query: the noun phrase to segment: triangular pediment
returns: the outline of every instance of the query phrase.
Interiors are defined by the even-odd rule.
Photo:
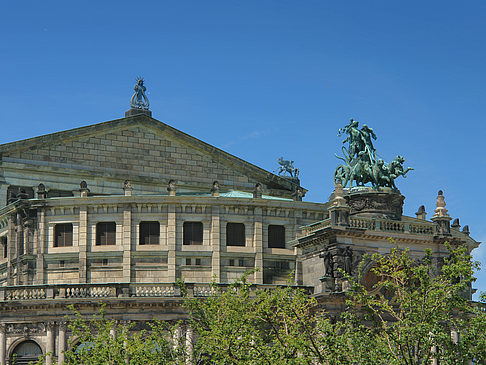
[[[143,115],[130,117],[74,129],[20,141],[1,145],[0,150],[4,164],[19,165],[44,174],[50,169],[53,173],[64,175],[86,176],[85,180],[93,179],[92,183],[103,184],[103,178],[110,181],[128,179],[140,185],[166,185],[168,180],[172,179],[177,181],[178,188],[199,191],[208,191],[213,181],[217,180],[223,189],[251,191],[256,183],[261,183],[270,192],[276,195],[287,196],[298,186],[296,182],[278,176],[212,146],[150,117]]]

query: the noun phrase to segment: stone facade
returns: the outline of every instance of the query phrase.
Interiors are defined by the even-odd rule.
[[[350,191],[337,187],[329,202],[324,204],[301,201],[306,191],[297,179],[277,176],[183,133],[143,114],[0,146],[0,198],[4,203],[0,208],[0,364],[7,364],[22,345],[34,356],[39,351],[50,354],[48,363],[62,363],[70,334],[66,326],[67,304],[74,304],[79,311],[88,316],[96,313],[100,301],[105,302],[108,316],[119,321],[175,320],[187,318],[181,307],[180,293],[174,282],[182,278],[187,282],[190,295],[203,297],[211,294],[210,282],[229,283],[250,269],[259,269],[249,278],[257,285],[269,287],[286,283],[291,272],[295,274],[295,284],[308,288],[332,309],[339,311],[340,297],[347,285],[338,274],[339,268],[352,272],[365,252],[388,253],[391,246],[389,236],[419,254],[427,247],[433,250],[438,261],[445,255],[444,240],[465,244],[471,249],[478,245],[466,232],[449,225],[450,218],[443,209],[429,222],[421,212],[420,218],[401,217],[403,198],[398,192]],[[185,328],[188,341],[192,340],[191,329]]]

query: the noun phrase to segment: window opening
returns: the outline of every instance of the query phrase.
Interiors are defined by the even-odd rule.
[[[226,245],[229,246],[245,246],[245,227],[243,223],[227,223],[226,230]]]
[[[56,224],[54,228],[54,236],[55,234],[54,243],[54,247],[64,247],[73,246],[73,225],[70,223],[64,223],[62,224]]]
[[[183,229],[183,245],[203,245],[203,226],[202,222],[184,222]]]
[[[141,222],[139,226],[140,231],[139,234],[139,245],[145,245],[160,244],[160,223],[155,221],[151,222]]]
[[[271,248],[285,248],[285,226],[279,225],[269,225],[268,228],[268,247]]]
[[[96,224],[96,245],[116,245],[116,222],[101,222]]]

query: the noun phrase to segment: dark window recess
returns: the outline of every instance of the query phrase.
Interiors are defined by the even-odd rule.
[[[195,261],[195,265],[199,265],[200,267],[201,263],[201,259],[200,258],[196,258]]]
[[[102,259],[102,264],[103,266],[107,266],[108,264],[108,259]]]
[[[1,242],[3,250],[3,258],[7,258],[8,254],[8,243],[7,245],[8,240],[7,237],[2,237],[1,240]]]
[[[239,261],[238,262],[240,267],[244,267],[245,266],[244,261],[243,259],[239,259]]]
[[[101,222],[96,224],[96,245],[116,245],[116,222]]]
[[[285,227],[281,225],[269,225],[268,228],[268,247],[271,248],[285,248]]]
[[[59,263],[59,267],[63,268],[65,265],[65,261],[64,260],[60,260]]]
[[[289,273],[291,269],[290,262],[288,261],[268,261],[264,260],[264,284],[271,284],[275,278],[284,279]]]
[[[141,222],[139,228],[140,228],[139,241],[139,245],[151,245],[160,243],[160,226],[159,222]]]
[[[229,246],[245,246],[245,227],[243,223],[227,223],[226,230],[226,245]]]
[[[234,259],[230,259],[229,262],[229,266],[235,266],[235,262]]]
[[[183,229],[183,245],[203,245],[203,226],[202,222],[184,222]]]
[[[191,265],[191,258],[186,258],[186,265]]]
[[[73,226],[70,222],[65,224],[56,224],[54,230],[55,231],[54,236],[55,234],[54,241],[54,247],[63,247],[72,246],[73,244]]]

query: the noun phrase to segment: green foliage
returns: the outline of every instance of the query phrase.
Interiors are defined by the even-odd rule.
[[[335,318],[327,314],[320,303],[304,289],[288,286],[257,288],[247,281],[248,273],[235,283],[225,286],[213,285],[214,294],[206,298],[193,298],[183,282],[179,283],[183,297],[183,304],[189,313],[189,325],[198,336],[191,352],[176,332],[181,323],[168,323],[152,322],[148,330],[136,331],[130,326],[106,319],[104,310],[88,321],[75,311],[70,323],[72,333],[69,350],[65,354],[65,364],[189,364],[330,364],[396,365],[429,364],[434,357],[442,364],[466,364],[469,360],[486,361],[486,305],[475,305],[466,299],[478,263],[473,263],[465,247],[449,247],[450,255],[439,266],[428,250],[419,258],[411,257],[409,250],[396,247],[387,255],[374,255],[363,260],[358,277],[354,278],[342,272],[350,287],[344,304],[340,295],[333,296],[336,302],[346,306],[340,317]],[[363,286],[363,275],[369,266],[378,279],[371,289]],[[459,340],[450,334],[454,331],[459,333]]]
[[[432,252],[428,249],[420,260],[412,258],[408,249],[402,250],[398,247],[393,248],[389,255],[380,255],[376,254],[369,258],[374,264],[371,270],[379,280],[369,291],[363,286],[360,279],[347,278],[353,283],[348,295],[349,314],[364,323],[369,323],[370,327],[375,329],[377,338],[384,339],[384,350],[387,354],[387,364],[429,364],[432,358],[438,358],[441,364],[462,364],[473,358],[480,360],[486,360],[485,331],[485,314],[472,306],[466,295],[470,289],[473,278],[474,271],[479,268],[478,263],[472,262],[466,248],[461,246],[456,248],[447,245],[450,255],[439,268],[432,264]],[[460,340],[455,336],[450,335],[454,332],[458,332]]]
[[[104,305],[102,303],[100,313],[92,318],[87,320],[71,306],[74,315],[70,320],[69,328],[72,332],[69,342],[68,350],[64,352],[65,358],[64,365],[117,365],[124,364],[139,365],[186,364],[188,358],[184,341],[174,335],[181,323],[168,323],[155,321],[148,323],[150,330],[132,331],[132,325],[124,325],[112,320],[108,320],[105,315]],[[45,364],[45,357],[37,362],[37,365]]]
[[[255,289],[246,280],[246,275],[241,280],[226,287],[213,286],[216,294],[206,299],[186,298],[185,306],[191,311],[190,323],[200,336],[195,346],[195,356],[199,359],[205,359],[213,364],[352,364],[359,360],[361,364],[374,364],[382,354],[374,350],[374,344],[369,335],[372,331],[359,323],[339,321],[335,323],[320,309],[317,301],[304,290],[289,286],[260,289]],[[359,359],[355,354],[363,354]]]

